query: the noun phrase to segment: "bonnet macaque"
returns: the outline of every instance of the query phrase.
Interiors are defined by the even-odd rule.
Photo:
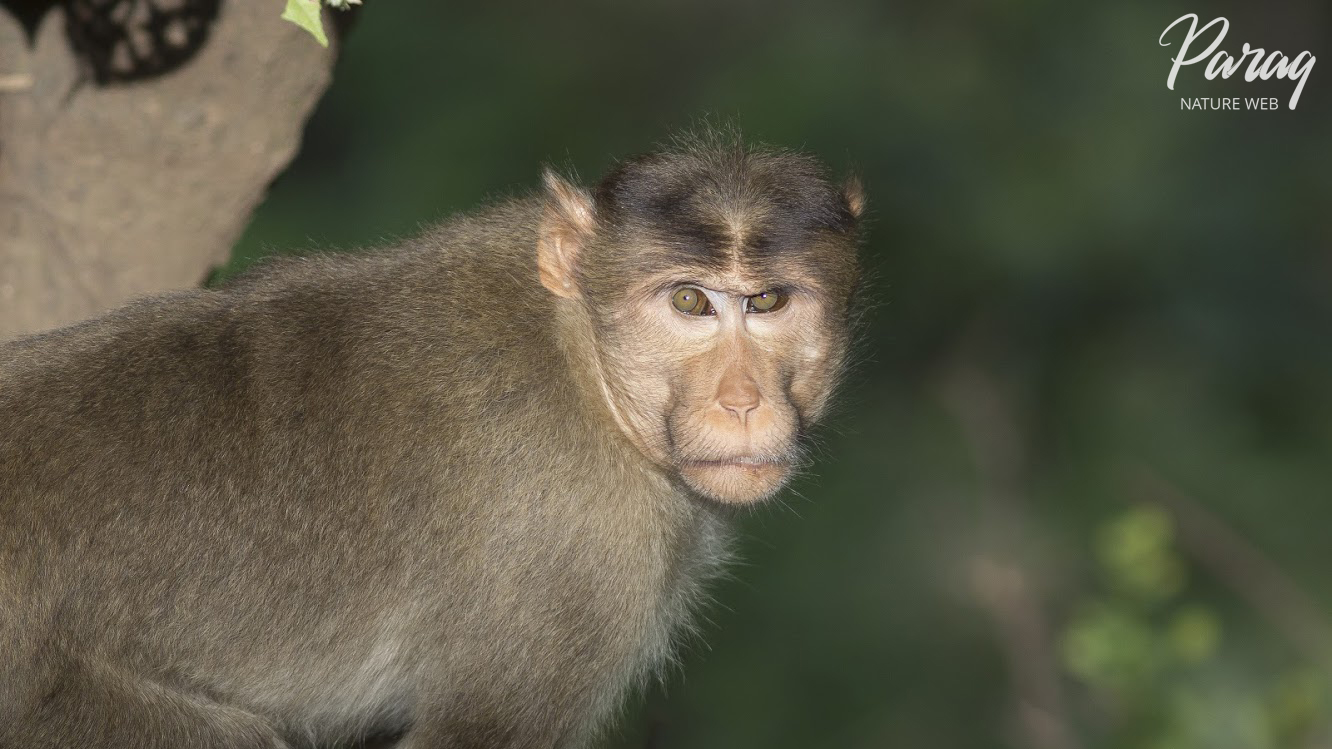
[[[835,186],[813,158],[706,134],[679,138],[659,152],[625,161],[589,191],[548,171],[541,192],[447,221],[395,246],[364,253],[271,261],[220,289],[184,291],[141,300],[97,319],[0,345],[0,748],[242,749],[353,744],[364,736],[394,734],[409,749],[586,747],[631,688],[665,662],[706,581],[724,559],[727,516],[776,493],[802,461],[801,441],[824,412],[845,360],[858,275],[857,240],[863,197],[856,181]]]

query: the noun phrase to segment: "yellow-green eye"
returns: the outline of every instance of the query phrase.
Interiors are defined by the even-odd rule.
[[[683,287],[674,292],[671,298],[672,304],[677,311],[689,315],[706,315],[714,312],[705,294],[700,290],[694,287]]]
[[[787,301],[787,297],[783,294],[772,291],[768,291],[747,298],[746,312],[752,312],[763,313],[775,311],[785,305]]]

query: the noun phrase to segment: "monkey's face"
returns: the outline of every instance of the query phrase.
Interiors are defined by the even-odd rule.
[[[701,494],[721,502],[746,503],[766,498],[782,487],[801,460],[799,437],[824,411],[841,366],[847,338],[837,298],[805,279],[740,272],[706,273],[698,268],[655,276],[603,317],[598,336],[606,395],[621,427],[644,454]]]
[[[724,503],[749,503],[772,495],[787,481],[800,460],[800,437],[824,411],[845,357],[850,302],[858,275],[856,243],[864,199],[857,181],[834,188],[817,162],[801,154],[705,143],[683,143],[678,151],[631,160],[603,179],[592,195],[547,172],[545,205],[539,233],[538,270],[542,283],[558,297],[579,302],[596,340],[593,372],[618,426],[645,456],[698,493]]]

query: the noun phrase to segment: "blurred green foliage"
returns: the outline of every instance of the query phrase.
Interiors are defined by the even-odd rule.
[[[1095,550],[1099,561],[1113,585],[1129,596],[1150,600],[1166,599],[1178,593],[1185,583],[1184,565],[1172,548],[1173,526],[1170,516],[1162,509],[1150,506],[1136,508],[1100,529]]]
[[[1324,3],[1006,2],[835,0],[826,3],[658,1],[638,3],[368,3],[352,33],[296,163],[276,184],[223,276],[270,252],[373,245],[501,194],[534,188],[542,162],[575,168],[586,179],[704,114],[737,121],[752,137],[815,151],[840,171],[858,168],[868,187],[872,218],[866,251],[875,308],[859,366],[823,440],[820,463],[779,505],[756,511],[742,526],[742,565],[708,610],[705,641],[688,646],[680,671],[630,709],[608,746],[668,748],[1039,747],[1317,747],[1330,741],[1326,661],[1282,632],[1280,620],[1325,632],[1332,599],[1327,530],[1332,522],[1332,181],[1332,73],[1317,65],[1294,113],[1284,108],[1290,82],[1206,81],[1196,65],[1165,89],[1173,49],[1156,42],[1166,25],[1186,12],[1230,18],[1229,51],[1244,43],[1332,57]],[[1247,567],[1200,558],[1181,519],[1136,477],[1147,473],[1253,546],[1311,606],[1291,613],[1258,606],[1241,592]],[[1279,96],[1283,109],[1267,112],[1181,112],[1181,96]],[[1000,588],[980,596],[967,571],[993,556],[1016,572]],[[1034,731],[1031,714],[1044,715],[1067,733]]]
[[[1098,532],[1103,589],[1088,591],[1062,635],[1061,652],[1064,665],[1094,699],[1106,701],[1101,711],[1113,720],[1094,736],[1098,745],[1121,747],[1191,748],[1311,746],[1328,725],[1324,693],[1327,677],[1303,665],[1293,665],[1283,672],[1230,674],[1222,639],[1223,623],[1214,606],[1190,601],[1185,586],[1184,563],[1172,547],[1173,525],[1169,514],[1158,506],[1137,506],[1104,524]]]

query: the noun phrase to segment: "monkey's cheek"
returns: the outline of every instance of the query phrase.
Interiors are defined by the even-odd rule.
[[[680,467],[681,476],[690,487],[704,496],[719,502],[730,504],[749,504],[765,500],[778,492],[790,477],[792,469],[789,464],[768,462],[760,463],[710,462],[687,462]]]

